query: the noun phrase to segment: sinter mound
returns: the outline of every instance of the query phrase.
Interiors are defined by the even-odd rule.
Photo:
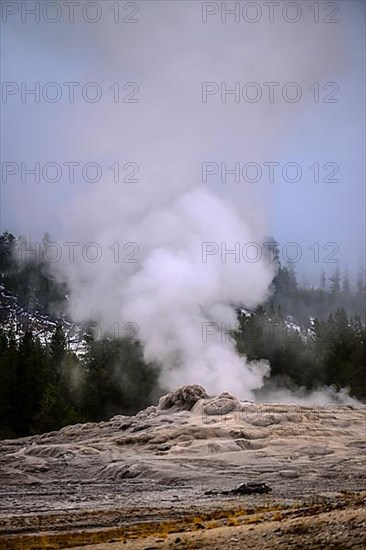
[[[231,506],[240,507],[243,519],[249,512],[269,507],[299,509],[305,501],[315,503],[314,499],[337,504],[344,501],[344,496],[365,490],[365,406],[307,406],[245,402],[225,392],[218,396],[208,396],[203,386],[191,385],[176,389],[160,399],[158,406],[151,406],[134,416],[116,416],[105,422],[72,425],[50,433],[0,442],[1,496],[0,524],[3,533],[29,531],[76,529],[80,526],[103,527],[141,522],[143,518],[157,518],[158,526],[166,518],[202,516],[206,510],[210,517],[216,513],[225,514]],[[0,546],[6,548],[10,539],[2,539]],[[46,546],[53,547],[49,539]]]

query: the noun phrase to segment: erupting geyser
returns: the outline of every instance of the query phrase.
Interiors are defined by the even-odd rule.
[[[97,201],[98,207],[93,226],[88,228],[89,240],[98,242],[102,249],[107,251],[113,235],[124,234],[126,241],[138,243],[138,262],[114,262],[111,254],[92,264],[76,253],[74,262],[63,264],[72,293],[70,303],[75,304],[72,313],[79,319],[96,319],[105,330],[118,321],[120,328],[133,321],[137,329],[137,337],[143,342],[146,361],[155,361],[163,366],[162,385],[169,388],[192,383],[204,384],[211,393],[226,391],[236,392],[241,398],[249,398],[252,390],[261,387],[264,375],[268,373],[268,365],[264,362],[247,364],[244,358],[237,355],[234,342],[228,332],[235,328],[236,314],[233,305],[244,302],[251,308],[265,299],[273,274],[272,266],[262,257],[255,263],[233,261],[229,254],[224,259],[220,253],[203,258],[203,248],[207,242],[235,243],[239,234],[245,243],[258,241],[254,232],[241,217],[233,205],[206,189],[194,189],[181,192],[166,204],[156,205],[152,212],[132,207],[139,203],[140,189],[132,190],[129,195],[114,198],[114,208],[109,203],[110,197],[97,186],[92,193],[84,199],[92,205]],[[215,335],[206,328],[214,323],[221,328]],[[78,222],[72,229],[81,234],[85,226]]]
[[[65,214],[64,242],[79,243],[72,262],[63,257],[62,272],[71,290],[70,307],[72,317],[77,320],[95,320],[106,330],[111,327],[124,337],[127,323],[136,327],[135,335],[143,343],[146,360],[162,364],[162,385],[167,388],[190,383],[201,383],[212,393],[232,391],[242,398],[250,397],[252,389],[261,387],[269,366],[265,363],[249,364],[236,354],[234,343],[227,332],[234,328],[236,319],[234,305],[254,307],[266,298],[273,271],[260,252],[256,259],[237,258],[231,251],[251,243],[260,248],[268,232],[264,214],[269,186],[256,196],[259,184],[237,180],[230,171],[239,162],[264,162],[279,158],[279,144],[286,141],[312,99],[311,94],[290,105],[281,95],[275,105],[264,96],[260,101],[237,103],[231,93],[222,103],[218,95],[202,97],[205,82],[240,82],[245,72],[245,82],[298,82],[307,90],[308,83],[332,76],[333,42],[328,40],[328,33],[338,33],[337,25],[323,25],[321,34],[312,22],[304,19],[304,33],[284,21],[278,24],[286,30],[286,41],[278,26],[248,25],[222,25],[218,19],[204,25],[195,3],[163,2],[158,6],[144,3],[144,16],[138,25],[125,25],[123,34],[118,25],[98,24],[79,29],[93,50],[93,69],[83,67],[92,82],[96,65],[105,90],[119,78],[138,82],[133,103],[113,100],[112,94],[80,111],[77,128],[71,136],[67,126],[67,158],[71,158],[77,144],[80,158],[89,157],[108,167],[98,181],[80,186]],[[203,165],[222,162],[227,168],[223,177],[205,178],[202,173]],[[99,253],[96,261],[91,261],[79,251],[88,243],[96,243]],[[202,334],[207,323],[215,323],[221,328],[217,335]],[[219,252],[205,257],[203,253],[208,242]],[[291,37],[294,50],[289,56],[288,44]],[[274,50],[278,54],[274,57],[267,54]]]

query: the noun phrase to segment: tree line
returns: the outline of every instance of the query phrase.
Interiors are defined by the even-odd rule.
[[[65,425],[77,422],[105,420],[115,414],[132,414],[155,401],[162,391],[159,385],[159,365],[145,364],[141,342],[130,339],[104,337],[96,340],[90,330],[85,333],[86,352],[79,356],[69,349],[61,323],[56,327],[49,343],[42,341],[30,330],[16,332],[0,321],[0,437],[14,437],[55,430]],[[275,383],[290,388],[301,386],[309,390],[326,385],[349,389],[351,395],[366,402],[366,352],[364,271],[360,271],[353,283],[337,268],[320,286],[305,288],[298,284],[295,268],[292,264],[282,265],[277,256],[277,271],[273,280],[270,298],[255,311],[243,313],[244,304],[238,304],[239,328],[233,333],[239,353],[245,354],[249,360],[268,359],[271,365],[271,374],[267,384]],[[30,250],[31,244],[24,238],[5,232],[0,237],[0,282],[6,290],[16,296],[19,304],[27,311],[35,311],[61,319],[67,302],[67,287],[53,278],[51,266],[42,258],[19,259],[18,248],[24,241]]]
[[[26,331],[23,336],[17,338],[13,331],[7,332],[0,329],[0,437],[9,438],[56,430],[63,426],[80,422],[105,420],[116,414],[133,414],[151,404],[157,396],[158,380],[158,367],[144,363],[141,344],[129,339],[108,339],[94,340],[90,334],[86,335],[87,349],[84,357],[79,357],[67,348],[67,344],[62,327],[57,325],[49,344],[44,344],[30,331]]]
[[[344,307],[338,307],[333,315],[332,312],[326,321],[322,321],[317,318],[312,318],[309,328],[298,327],[292,323],[292,318],[284,317],[278,312],[274,314],[260,307],[250,315],[239,314],[239,326],[234,335],[239,353],[244,353],[251,360],[267,359],[270,363],[271,369],[270,379],[266,383],[266,387],[283,387],[293,390],[300,387],[310,391],[325,386],[331,386],[337,391],[343,388],[348,388],[350,395],[366,403],[366,328],[358,314],[348,317]]]

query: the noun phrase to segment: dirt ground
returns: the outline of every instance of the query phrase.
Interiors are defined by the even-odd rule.
[[[366,462],[365,457],[366,407],[340,406],[320,407],[242,402],[226,395],[215,398],[198,398],[192,407],[179,392],[162,407],[152,407],[132,417],[118,416],[107,422],[70,426],[48,434],[0,442],[0,550],[56,550],[65,548],[99,550],[135,549],[146,550],[195,548],[264,550],[273,548],[294,549],[366,549]],[[242,483],[264,484],[271,490],[262,494],[231,494]]]
[[[9,524],[12,534],[1,534],[0,547],[4,550],[27,550],[72,548],[76,550],[107,550],[128,549],[145,550],[203,548],[220,550],[224,548],[231,549],[265,550],[273,548],[296,549],[366,549],[366,492],[361,492],[306,499],[308,503],[280,502],[270,497],[263,502],[260,496],[248,498],[240,497],[225,499],[214,497],[194,511],[187,504],[169,509],[165,508],[92,511],[47,515],[40,517],[29,515]],[[124,526],[116,526],[122,514],[126,521]],[[35,533],[37,522],[40,530]]]
[[[275,521],[258,519],[256,524],[239,524],[235,526],[225,526],[209,529],[170,534],[163,538],[151,537],[141,540],[129,540],[123,541],[123,548],[127,549],[145,550],[197,548],[217,550],[228,549],[269,550],[273,548],[313,550],[324,549],[355,549],[364,550],[366,546],[366,509],[352,506],[347,510],[319,513],[311,517],[302,516],[292,519],[284,519]],[[121,541],[112,543],[90,545],[74,548],[74,550],[116,550],[122,547]]]

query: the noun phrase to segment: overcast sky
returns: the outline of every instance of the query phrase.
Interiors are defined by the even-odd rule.
[[[249,11],[241,1],[238,15],[221,14],[221,2],[177,1],[121,2],[118,14],[114,2],[79,3],[75,8],[74,22],[69,22],[70,13],[63,3],[40,12],[39,22],[20,8],[24,2],[3,2],[1,49],[2,73],[2,146],[1,229],[38,237],[48,230],[53,238],[62,238],[69,223],[70,207],[78,197],[79,206],[96,185],[113,194],[113,184],[123,186],[124,193],[131,193],[131,186],[142,185],[141,208],[148,194],[163,196],[167,204],[173,191],[205,186],[236,203],[238,209],[283,244],[296,241],[302,252],[302,268],[307,274],[334,267],[323,262],[331,252],[352,270],[364,260],[365,234],[365,86],[365,2],[357,1],[319,2],[319,15],[309,8],[312,2],[298,2],[299,13],[282,1],[271,15],[263,2],[255,2]],[[30,167],[39,161],[41,168],[39,184],[31,174],[22,174],[21,162]],[[222,181],[222,163],[230,169],[240,162],[239,183],[230,174]],[[56,173],[52,165],[44,178],[42,167],[53,161],[63,168],[59,181],[51,182]],[[92,166],[83,176],[82,168],[87,162],[98,163],[102,175],[96,183],[90,181],[96,173]],[[120,164],[120,179],[129,174],[139,182],[114,182],[116,162]],[[30,94],[22,96],[22,88],[33,89],[39,83],[39,102]],[[202,182],[202,163],[215,173]],[[74,102],[70,102],[70,86],[63,83],[76,81]],[[75,162],[75,181],[69,181],[70,166],[63,163]],[[269,181],[269,161],[274,163],[274,181]],[[237,95],[224,93],[236,87]],[[101,92],[100,100],[94,102],[95,94]],[[258,164],[263,174],[256,178]],[[300,166],[299,181],[293,181]],[[315,261],[317,250],[319,242],[319,263]],[[25,2],[30,10],[36,3]],[[155,208],[152,199],[147,208]],[[226,2],[229,9],[236,3]],[[92,81],[98,86],[85,86]]]

